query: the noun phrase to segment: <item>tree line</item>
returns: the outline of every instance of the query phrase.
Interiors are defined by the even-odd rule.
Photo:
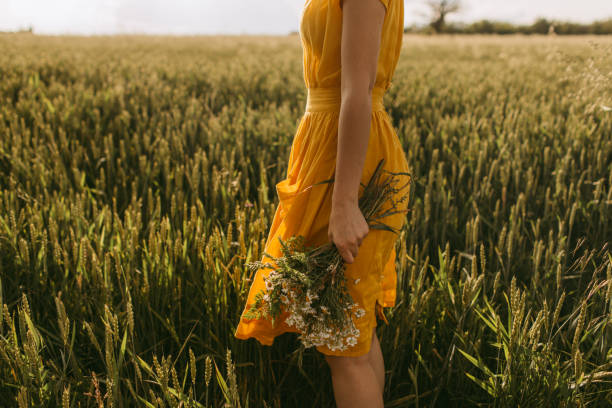
[[[434,23],[424,26],[413,25],[405,28],[405,32],[420,33],[483,34],[524,34],[528,35],[535,34],[583,35],[612,35],[612,18],[585,24],[563,21],[551,20],[544,18],[540,18],[531,24],[513,24],[508,22],[489,20],[485,19],[471,23],[463,23],[447,22],[441,25],[434,25]]]

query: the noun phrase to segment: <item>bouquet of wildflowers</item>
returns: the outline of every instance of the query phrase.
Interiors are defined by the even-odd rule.
[[[282,256],[274,257],[264,252],[274,263],[257,261],[246,264],[253,271],[263,268],[271,268],[268,276],[264,277],[265,289],[256,294],[254,303],[244,316],[249,319],[268,318],[275,324],[278,317],[284,310],[290,312],[285,321],[287,325],[297,328],[300,333],[299,339],[305,347],[324,345],[333,350],[344,350],[356,344],[359,333],[351,317],[353,313],[358,319],[366,312],[353,301],[347,289],[344,260],[334,244],[330,242],[315,248],[303,245],[305,238],[300,235],[291,237],[285,241],[280,238]],[[359,198],[358,203],[370,229],[382,229],[397,233],[395,229],[379,221],[379,219],[403,211],[396,208],[398,204],[409,198],[408,193],[396,198],[401,190],[411,182],[411,178],[404,186],[397,187],[399,175],[410,175],[410,173],[383,170],[384,159],[381,159],[367,184]],[[389,209],[382,211],[383,204],[387,201],[391,202]],[[382,181],[381,176],[383,171],[392,175]],[[333,183],[333,178],[314,184]]]

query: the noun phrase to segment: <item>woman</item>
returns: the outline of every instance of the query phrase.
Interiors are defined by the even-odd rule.
[[[358,206],[360,183],[366,183],[381,158],[385,159],[384,170],[409,172],[408,164],[397,136],[383,105],[383,95],[390,86],[402,43],[404,13],[403,0],[307,0],[300,20],[300,34],[303,50],[304,79],[308,92],[306,111],[300,122],[291,147],[287,177],[276,185],[279,201],[264,251],[276,257],[281,256],[279,237],[285,240],[292,236],[304,235],[306,245],[316,246],[332,241],[345,261],[348,289],[354,301],[366,310],[366,315],[353,319],[360,332],[358,343],[345,351],[333,351],[323,345],[315,348],[324,355],[330,367],[336,403],[339,408],[383,407],[384,363],[376,331],[376,314],[386,322],[382,308],[394,306],[396,293],[395,246],[397,235],[393,232],[377,229],[370,230]],[[261,344],[272,345],[275,337],[285,332],[298,332],[284,322],[286,315],[281,315],[275,327],[266,319],[247,319],[242,315],[234,336],[241,339],[256,338]],[[260,268],[255,274],[243,313],[254,303],[255,294],[265,286],[263,276],[270,272]],[[405,214],[398,213],[384,218],[382,222],[400,230],[405,220]],[[313,184],[334,177],[334,183]]]

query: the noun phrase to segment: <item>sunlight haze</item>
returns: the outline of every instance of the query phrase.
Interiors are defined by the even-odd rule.
[[[129,33],[168,34],[284,34],[298,30],[300,14],[305,0],[174,0],[90,0],[86,1],[68,0],[45,1],[39,0],[1,0],[0,5],[0,31],[11,31],[33,27],[34,33],[47,34],[106,34]],[[471,22],[482,19],[500,20],[515,23],[529,24],[539,17],[585,23],[612,17],[612,0],[515,0],[511,2],[504,0],[464,0],[462,12],[449,16],[449,21]],[[424,0],[406,0],[405,5],[405,25],[417,24],[422,25],[428,21],[428,10]]]

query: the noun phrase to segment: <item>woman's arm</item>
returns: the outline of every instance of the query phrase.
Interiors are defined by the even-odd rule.
[[[352,263],[357,255],[358,248],[369,231],[367,223],[358,206],[358,193],[369,140],[372,108],[372,91],[375,82],[383,22],[386,10],[381,0],[340,0],[343,11],[341,50],[341,105],[339,117],[337,157],[328,235],[347,263]]]

